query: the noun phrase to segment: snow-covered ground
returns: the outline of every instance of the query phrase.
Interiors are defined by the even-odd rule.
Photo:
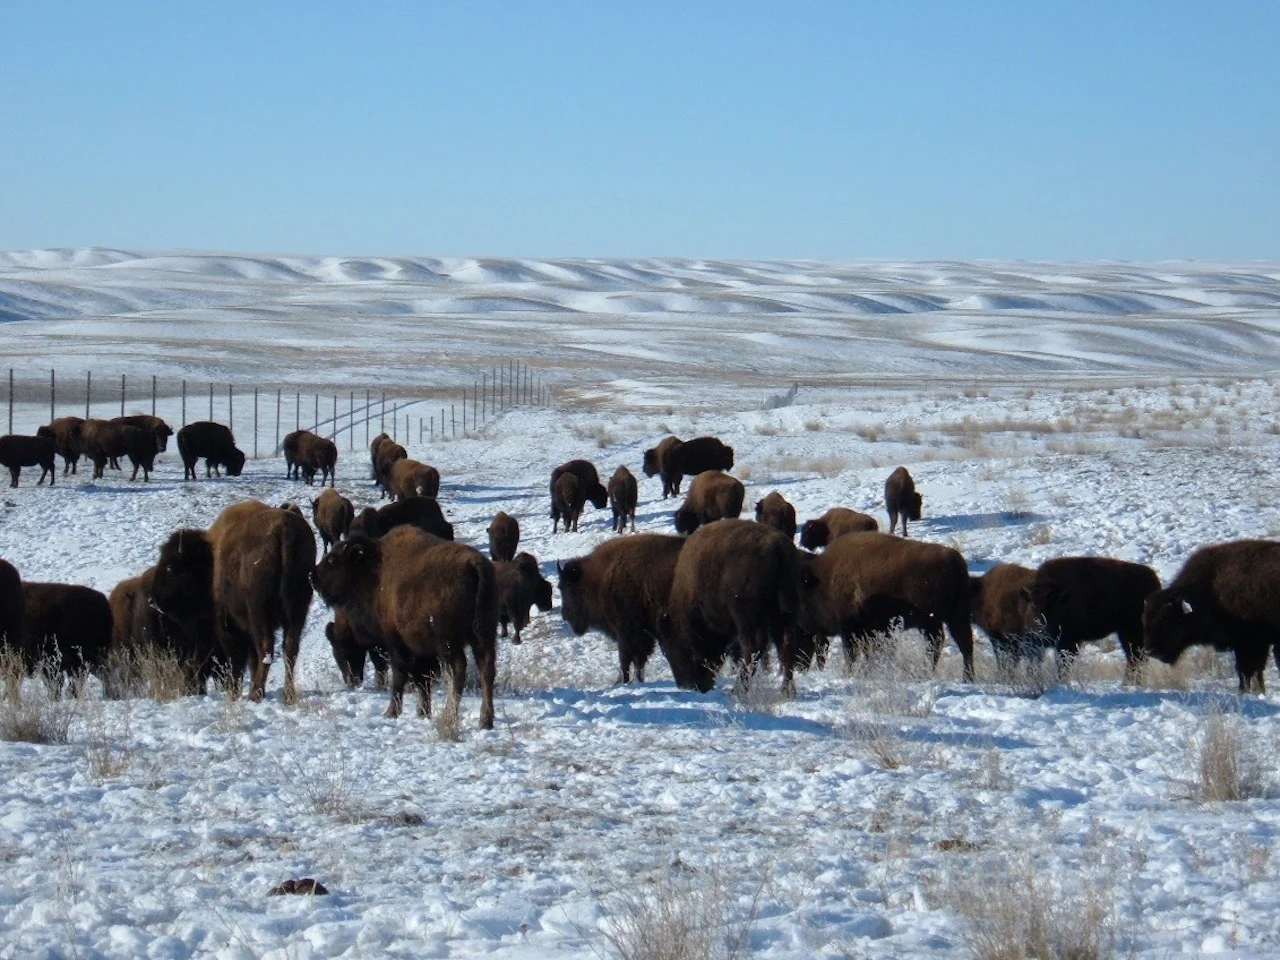
[[[945,957],[972,953],[977,906],[1008,907],[1029,889],[1116,934],[1119,953],[1149,958],[1204,951],[1249,958],[1279,955],[1280,713],[1275,696],[1237,698],[1230,659],[1198,656],[1177,672],[1151,666],[1143,689],[1122,689],[1114,644],[1092,647],[1069,685],[998,684],[983,640],[977,685],[961,684],[958,654],[949,645],[937,678],[921,667],[918,638],[903,637],[896,663],[852,678],[836,662],[798,677],[799,698],[735,697],[728,677],[708,696],[675,690],[659,654],[644,685],[616,688],[613,645],[599,635],[572,637],[556,611],[536,616],[522,647],[501,646],[496,729],[477,731],[478,697],[463,697],[460,741],[413,715],[384,720],[385,693],[342,688],[322,631],[329,616],[317,599],[303,640],[300,707],[281,705],[278,667],[263,705],[200,697],[172,702],[87,700],[76,707],[66,745],[0,744],[0,957],[614,956],[608,935],[639,915],[638,893],[668,909],[649,929],[691,922],[746,941],[753,956]],[[1166,580],[1204,542],[1280,533],[1275,481],[1278,265],[556,263],[169,256],[79,251],[0,255],[6,353],[18,369],[132,362],[129,371],[255,379],[293,377],[304,354],[326,384],[408,385],[451,375],[432,343],[467,344],[488,330],[476,364],[539,358],[561,385],[555,409],[517,408],[461,439],[407,446],[443,472],[441,501],[461,540],[478,545],[495,510],[512,512],[545,573],[609,537],[607,511],[588,511],[579,534],[550,535],[545,482],[551,466],[578,455],[640,474],[641,452],[666,433],[718,435],[734,446],[750,503],[777,488],[808,518],[837,503],[878,514],[888,470],[907,464],[926,502],[912,535],[957,546],[975,569],[1088,552],[1151,563]],[[225,505],[250,495],[274,503],[307,495],[275,458],[250,461],[242,478],[184,483],[172,450],[149,485],[82,474],[50,489],[24,484],[0,497],[0,553],[28,577],[110,587],[146,567],[172,528],[207,525]],[[1223,713],[1259,767],[1260,798],[1213,803],[1201,799],[1194,753],[1209,724]],[[362,505],[374,501],[361,446],[339,460],[339,489]],[[639,527],[667,531],[675,504],[642,477]],[[323,881],[329,896],[266,898],[270,886],[303,875]],[[764,399],[801,380],[793,405],[764,411]],[[405,352],[374,349],[397,335]]]

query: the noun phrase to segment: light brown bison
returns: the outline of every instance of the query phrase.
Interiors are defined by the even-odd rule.
[[[348,535],[354,518],[354,508],[352,502],[331,488],[322,491],[318,498],[311,501],[314,522],[321,538],[324,552],[328,552],[331,545]]]
[[[678,495],[679,490],[672,490],[669,482],[664,473],[664,463],[669,452],[683,442],[678,437],[668,436],[662,440],[653,448],[645,450],[643,454],[643,472],[647,477],[662,476],[663,489],[662,494],[663,500],[672,495]]]
[[[1145,653],[1172,665],[1191,645],[1209,645],[1220,651],[1234,651],[1240,693],[1265,691],[1264,675],[1268,650],[1273,650],[1280,668],[1280,542],[1265,540],[1245,540],[1202,547],[1193,554],[1167,588],[1153,592],[1146,598],[1143,619]]]
[[[905,541],[886,533],[851,533],[831,541],[822,554],[813,556],[802,568],[800,628],[819,636],[840,636],[851,663],[900,620],[904,628],[923,630],[935,666],[940,658],[945,626],[962,655],[964,679],[972,683],[974,675],[969,576],[964,557],[955,549],[935,544]]]
[[[375,642],[365,644],[357,637],[346,615],[340,607],[334,610],[334,620],[326,624],[325,632],[344,682],[350,688],[357,688],[363,684],[366,659],[374,666],[374,690],[383,690],[387,689],[387,675],[388,661],[384,649]]]
[[[1060,673],[1064,670],[1069,660],[1078,654],[1080,643],[1100,640],[1113,633],[1117,635],[1126,659],[1125,683],[1135,682],[1143,648],[1143,611],[1146,597],[1160,589],[1159,576],[1148,566],[1116,559],[1093,557],[1062,557],[1044,562],[1038,567],[1034,580],[1023,592],[1044,622],[1045,637],[1057,648]]]
[[[550,480],[551,503],[551,517],[553,521],[553,533],[561,516],[556,500],[556,486],[561,476],[567,473],[576,477],[580,481],[582,502],[590,501],[597,509],[601,509],[608,503],[608,494],[606,488],[600,483],[598,473],[594,465],[587,460],[577,459],[566,462],[553,469]]]
[[[614,532],[625,532],[629,520],[633,533],[635,529],[635,515],[638,498],[638,485],[636,479],[625,466],[619,466],[612,476],[607,487],[607,491],[612,513],[612,528]]]
[[[745,687],[772,643],[777,650],[783,673],[783,692],[794,694],[794,633],[790,628],[799,604],[799,564],[794,544],[776,530],[751,521],[728,519],[707,524],[689,537],[677,560],[669,602],[669,618],[663,621],[669,637],[667,655],[678,684],[706,692],[712,688],[718,668],[726,656],[734,652],[740,664],[739,683]]]
[[[231,691],[238,696],[246,667],[252,659],[251,700],[263,699],[269,668],[275,657],[275,632],[282,629],[285,664],[284,701],[296,703],[295,666],[312,594],[310,575],[316,556],[314,536],[305,519],[254,499],[229,506],[216,518],[207,533],[214,555],[213,592],[219,641],[229,662]]]
[[[460,699],[466,677],[468,648],[479,670],[482,692],[480,727],[492,729],[498,604],[493,563],[473,548],[435,538],[415,528],[400,525],[378,540],[355,536],[337,545],[316,567],[313,576],[317,590],[328,605],[343,610],[361,642],[378,642],[386,648],[392,667],[391,700],[385,715],[395,717],[401,713],[405,686],[412,680],[419,694],[419,714],[430,715],[430,684],[443,665],[452,671],[454,701]]]
[[[499,622],[502,636],[506,638],[509,624],[514,628],[513,644],[522,644],[521,631],[530,621],[530,609],[535,603],[541,612],[551,611],[553,602],[551,583],[541,576],[536,558],[522,551],[511,561],[495,561],[495,572],[499,601]]]
[[[770,526],[782,533],[790,539],[794,540],[797,525],[795,508],[778,491],[773,491],[757,502],[755,509],[755,516],[757,521]]]
[[[50,486],[54,485],[56,479],[55,442],[52,437],[40,436],[7,435],[0,438],[0,465],[8,468],[11,478],[11,487],[17,487],[21,470],[25,466],[41,466],[42,472],[37,485],[42,484],[46,475],[50,478]]]
[[[672,445],[662,458],[662,475],[665,489],[669,489],[673,495],[678,495],[683,477],[697,475],[710,470],[728,471],[734,464],[734,450],[716,438],[707,436]]]
[[[1038,658],[1048,645],[1039,624],[1039,615],[1025,591],[1035,579],[1035,570],[1016,564],[1002,563],[994,566],[980,576],[970,576],[972,621],[985,632],[991,641],[998,668],[1004,673],[1012,669],[1021,661]]]
[[[107,597],[95,589],[77,585],[22,581],[24,615],[23,626],[24,658],[29,671],[46,666],[73,680],[89,672],[100,677],[104,675],[112,634],[112,617]]]
[[[231,430],[224,425],[210,421],[198,421],[182,427],[177,434],[177,447],[184,464],[184,479],[197,480],[195,465],[202,456],[206,463],[206,476],[221,475],[219,467],[225,467],[229,476],[239,476],[242,472],[246,457],[236,446]]]
[[[312,484],[316,473],[321,472],[321,484],[334,485],[338,449],[333,441],[305,430],[297,430],[285,436],[282,446],[287,468],[286,477],[305,479],[308,485]]]
[[[566,532],[577,532],[579,519],[585,505],[586,499],[582,481],[575,474],[567,472],[557,476],[552,488],[552,503],[553,533],[557,532],[558,523],[563,518]]]
[[[85,418],[69,416],[55,419],[48,425],[40,427],[37,431],[37,436],[49,437],[54,440],[56,453],[64,459],[63,475],[78,473],[78,461],[82,454],[82,430]]]
[[[487,530],[489,540],[490,558],[495,561],[509,561],[514,558],[519,542],[520,530],[518,521],[514,517],[500,510],[491,522]]]
[[[874,517],[842,507],[833,507],[819,517],[806,522],[801,530],[800,544],[804,549],[815,550],[824,547],[833,540],[848,533],[861,532],[876,532],[880,529]]]
[[[350,532],[376,538],[401,525],[414,526],[437,537],[450,541],[454,539],[454,528],[446,519],[438,503],[434,498],[414,496],[377,508],[365,508],[353,521]]]
[[[901,517],[902,535],[907,536],[907,520],[920,521],[922,513],[922,496],[916,492],[914,481],[907,469],[900,466],[895,469],[885,481],[885,502],[890,521],[890,534],[895,533],[899,517]]]
[[[606,541],[586,556],[572,559],[559,566],[559,587],[562,601],[561,612],[564,620],[578,636],[590,629],[600,629],[617,644],[620,668],[618,683],[630,682],[634,671],[635,680],[643,683],[645,666],[657,643],[662,641],[664,656],[667,652],[666,640],[660,636],[661,620],[667,609],[676,563],[686,541],[683,537],[641,533],[630,537]],[[676,676],[686,686],[693,686],[693,677],[687,673]],[[685,662],[677,657],[672,670]]]
[[[391,462],[384,472],[384,488],[391,496],[393,500],[401,500],[412,496],[437,497],[440,484],[440,474],[436,468],[408,458],[402,458]]]
[[[718,470],[710,470],[698,474],[690,485],[684,503],[675,513],[674,520],[677,532],[690,535],[701,526],[720,519],[734,519],[740,516],[745,496],[745,489],[740,481]]]
[[[391,485],[390,471],[393,465],[397,462],[408,458],[407,450],[402,446],[383,434],[373,451],[375,474],[375,478],[382,491],[382,498],[390,494],[395,499],[395,492]]]

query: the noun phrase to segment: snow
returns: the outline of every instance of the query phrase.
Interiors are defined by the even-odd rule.
[[[1120,952],[1143,958],[1197,952],[1258,959],[1279,953],[1280,705],[1274,696],[1238,698],[1230,658],[1202,655],[1178,672],[1152,667],[1145,687],[1124,689],[1116,644],[1091,645],[1069,684],[1001,684],[980,638],[977,685],[961,684],[958,652],[949,644],[936,677],[923,667],[920,639],[902,636],[895,666],[849,677],[838,661],[798,676],[798,698],[781,701],[772,674],[743,699],[726,676],[708,696],[675,689],[659,653],[643,685],[617,687],[614,647],[600,635],[572,636],[556,611],[536,615],[520,648],[501,641],[496,729],[478,731],[478,695],[463,696],[460,741],[440,737],[431,719],[384,720],[385,693],[342,688],[323,633],[329,614],[317,599],[302,642],[299,707],[285,707],[274,667],[267,702],[101,700],[93,683],[63,745],[0,744],[0,957],[612,956],[608,940],[640,892],[691,891],[713,902],[759,957],[947,957],[967,954],[963,894],[995,899],[997,864],[1029,869],[1073,903],[1099,897],[1113,914]],[[80,250],[0,254],[0,309],[20,312],[3,347],[18,370],[93,368],[278,383],[311,363],[313,384],[373,386],[472,379],[437,358],[446,350],[481,368],[510,359],[533,361],[556,387],[555,408],[515,408],[466,436],[407,447],[442,471],[441,501],[461,540],[481,546],[495,510],[512,512],[545,573],[609,538],[607,511],[587,511],[580,533],[550,535],[545,480],[553,464],[584,455],[607,474],[624,462],[641,478],[640,529],[670,531],[674,506],[639,469],[643,450],[667,433],[718,435],[734,447],[749,503],[778,488],[807,520],[836,503],[882,516],[883,478],[900,463],[914,474],[926,514],[911,535],[960,548],[973,569],[1086,552],[1150,563],[1166,581],[1200,544],[1280,533],[1274,489],[1278,268],[1264,264],[863,264],[272,257]],[[26,577],[110,587],[147,566],[172,528],[205,525],[240,498],[301,501],[317,491],[286,480],[280,459],[250,460],[243,476],[184,483],[172,448],[148,485],[81,474],[38,489],[29,473],[0,499],[0,549]],[[1196,800],[1192,751],[1210,717],[1224,714],[1263,761],[1263,796],[1227,804]],[[339,488],[361,506],[374,502],[360,437],[340,437]],[[325,883],[328,897],[265,897],[270,886],[305,875]],[[127,761],[110,776],[93,772],[104,734]],[[47,420],[47,404],[19,404],[21,429]],[[610,315],[602,303],[629,297],[655,308]],[[764,411],[761,405],[799,380],[793,405]],[[865,297],[907,312],[881,315],[861,305]],[[782,314],[748,305],[761,300],[807,312]],[[176,401],[162,395],[160,413],[177,421]],[[428,324],[431,338],[390,339]],[[547,310],[507,311],[512,298]]]

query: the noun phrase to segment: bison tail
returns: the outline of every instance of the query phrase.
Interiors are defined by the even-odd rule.
[[[492,563],[481,557],[474,560],[470,566],[476,579],[473,630],[477,643],[482,646],[489,644],[496,631],[497,614],[499,604],[495,573]]]

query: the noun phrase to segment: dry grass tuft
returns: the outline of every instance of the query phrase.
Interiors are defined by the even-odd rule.
[[[0,741],[45,744],[63,744],[67,742],[73,711],[72,705],[56,696],[55,692],[61,684],[63,678],[55,665],[39,664],[35,672],[36,678],[29,681],[22,656],[14,650],[0,651],[0,678],[3,682],[4,695],[0,702]]]
[[[438,742],[461,742],[462,736],[460,702],[453,692],[453,670],[445,667],[440,678],[442,703],[437,703],[432,719]],[[476,674],[478,679],[478,671],[469,671]]]
[[[1231,802],[1265,797],[1268,792],[1265,771],[1269,765],[1245,737],[1239,717],[1216,711],[1209,714],[1199,735],[1191,746],[1195,778],[1192,785],[1195,798],[1206,802]]]
[[[605,449],[617,442],[616,438],[603,424],[592,424],[590,425],[575,425],[571,428],[574,436],[583,440],[594,440],[598,448]]]
[[[89,767],[90,778],[98,783],[120,776],[127,770],[133,760],[133,748],[131,727],[132,715],[132,704],[127,699],[109,706],[102,701],[85,698],[82,703],[86,737],[85,749]]]
[[[184,696],[187,691],[187,670],[174,654],[162,650],[152,649],[135,650],[111,649],[108,660],[108,688],[112,696],[123,697],[134,697],[145,696],[160,702],[170,702]]]

